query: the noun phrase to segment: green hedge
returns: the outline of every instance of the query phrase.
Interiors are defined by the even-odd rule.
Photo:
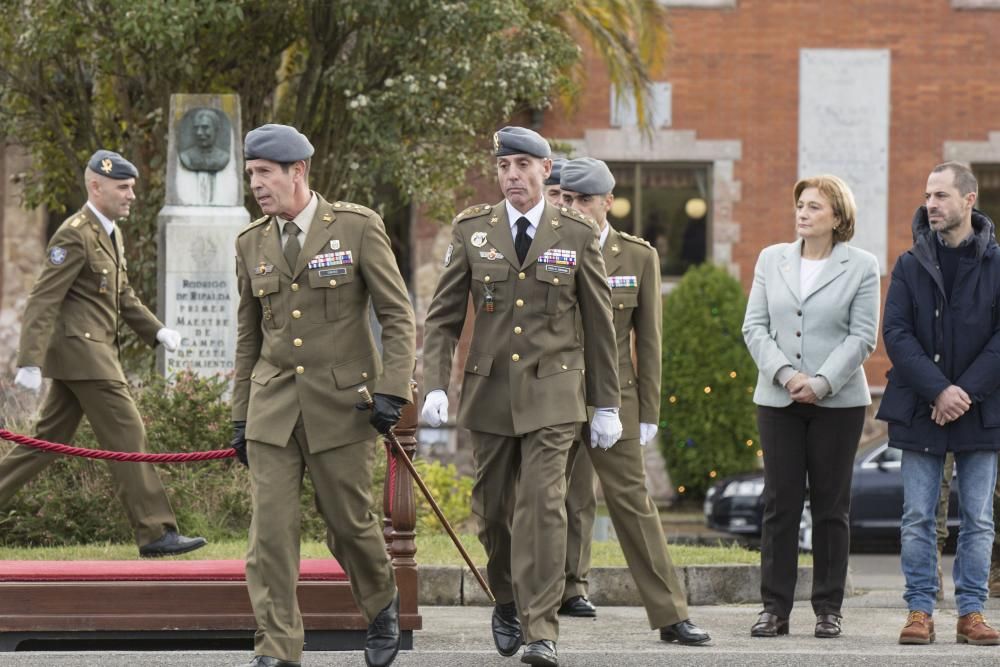
[[[722,269],[710,264],[704,264],[689,270],[665,299],[663,317],[663,371],[661,425],[665,432],[660,442],[672,481],[681,497],[700,498],[715,480],[727,475],[752,469],[758,465],[759,446],[752,395],[758,372],[744,344],[741,331],[747,299],[739,282]]]
[[[113,491],[108,465],[131,465],[77,458],[59,457],[42,473],[20,491],[8,506],[0,509],[0,544],[7,546],[43,546],[132,541],[131,529]],[[150,452],[182,452],[227,448],[231,437],[230,405],[225,394],[229,383],[224,379],[204,379],[189,373],[181,373],[170,382],[154,374],[131,388],[146,427]],[[203,535],[212,540],[245,539],[250,521],[249,474],[235,459],[156,466],[170,498],[183,534]],[[451,520],[460,525],[471,515],[471,478],[459,476],[453,466],[445,467],[436,462],[418,461],[424,477]],[[307,476],[301,496],[303,539],[325,540],[325,527],[315,508],[313,488]],[[382,490],[385,471],[384,448],[374,448],[375,468],[372,490],[373,510],[381,517]],[[415,488],[418,499],[418,530],[428,532],[438,531],[437,523]],[[85,419],[73,443],[78,446],[100,448]],[[30,434],[30,419],[8,419],[8,429]],[[0,440],[0,454],[11,446]]]

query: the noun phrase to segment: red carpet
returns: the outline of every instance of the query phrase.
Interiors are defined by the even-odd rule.
[[[222,581],[245,580],[245,562],[240,560],[137,560],[133,561],[0,561],[0,581]],[[337,560],[331,559],[310,559],[301,561],[300,581],[345,581],[347,577]]]

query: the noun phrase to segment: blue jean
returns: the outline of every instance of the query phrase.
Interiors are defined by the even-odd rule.
[[[987,582],[994,534],[993,513],[993,494],[997,473],[997,451],[969,451],[955,453],[960,514],[959,538],[953,572],[959,616],[983,610],[988,594]],[[935,520],[945,457],[905,450],[902,454],[902,471],[904,498],[901,531],[901,564],[906,583],[904,597],[910,610],[933,614],[937,589],[936,562],[937,557]]]

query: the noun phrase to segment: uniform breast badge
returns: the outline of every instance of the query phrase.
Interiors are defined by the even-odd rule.
[[[100,294],[104,294],[108,293],[108,280],[106,275],[102,275],[100,281],[98,290]]]
[[[483,294],[484,298],[484,311],[487,313],[491,313],[495,312],[495,298],[494,285],[484,283],[484,290]]]
[[[488,260],[493,261],[504,258],[504,255],[496,250],[495,248],[492,248],[488,251],[480,251],[480,257]]]
[[[309,261],[307,265],[307,269],[315,269],[333,266],[348,265],[352,265],[353,261],[352,250],[341,251],[319,254]]]
[[[339,250],[341,246],[340,240],[336,239],[334,239],[329,242],[329,243],[331,250]]]
[[[576,265],[576,250],[556,249],[548,249],[539,257],[538,262],[545,266],[545,270],[549,272],[562,273],[569,274]]]
[[[608,279],[609,288],[637,288],[637,276],[610,276]]]
[[[484,246],[487,240],[487,236],[486,232],[475,232],[472,236],[470,240],[471,244],[475,247],[480,247]]]
[[[268,264],[262,261],[255,271],[256,275],[267,275],[274,271],[274,264]]]

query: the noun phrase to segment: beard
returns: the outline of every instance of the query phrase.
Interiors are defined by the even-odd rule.
[[[935,231],[941,233],[945,233],[958,228],[962,225],[963,219],[961,215],[957,214],[950,215],[941,213],[942,217],[936,220],[929,220],[930,227]]]

